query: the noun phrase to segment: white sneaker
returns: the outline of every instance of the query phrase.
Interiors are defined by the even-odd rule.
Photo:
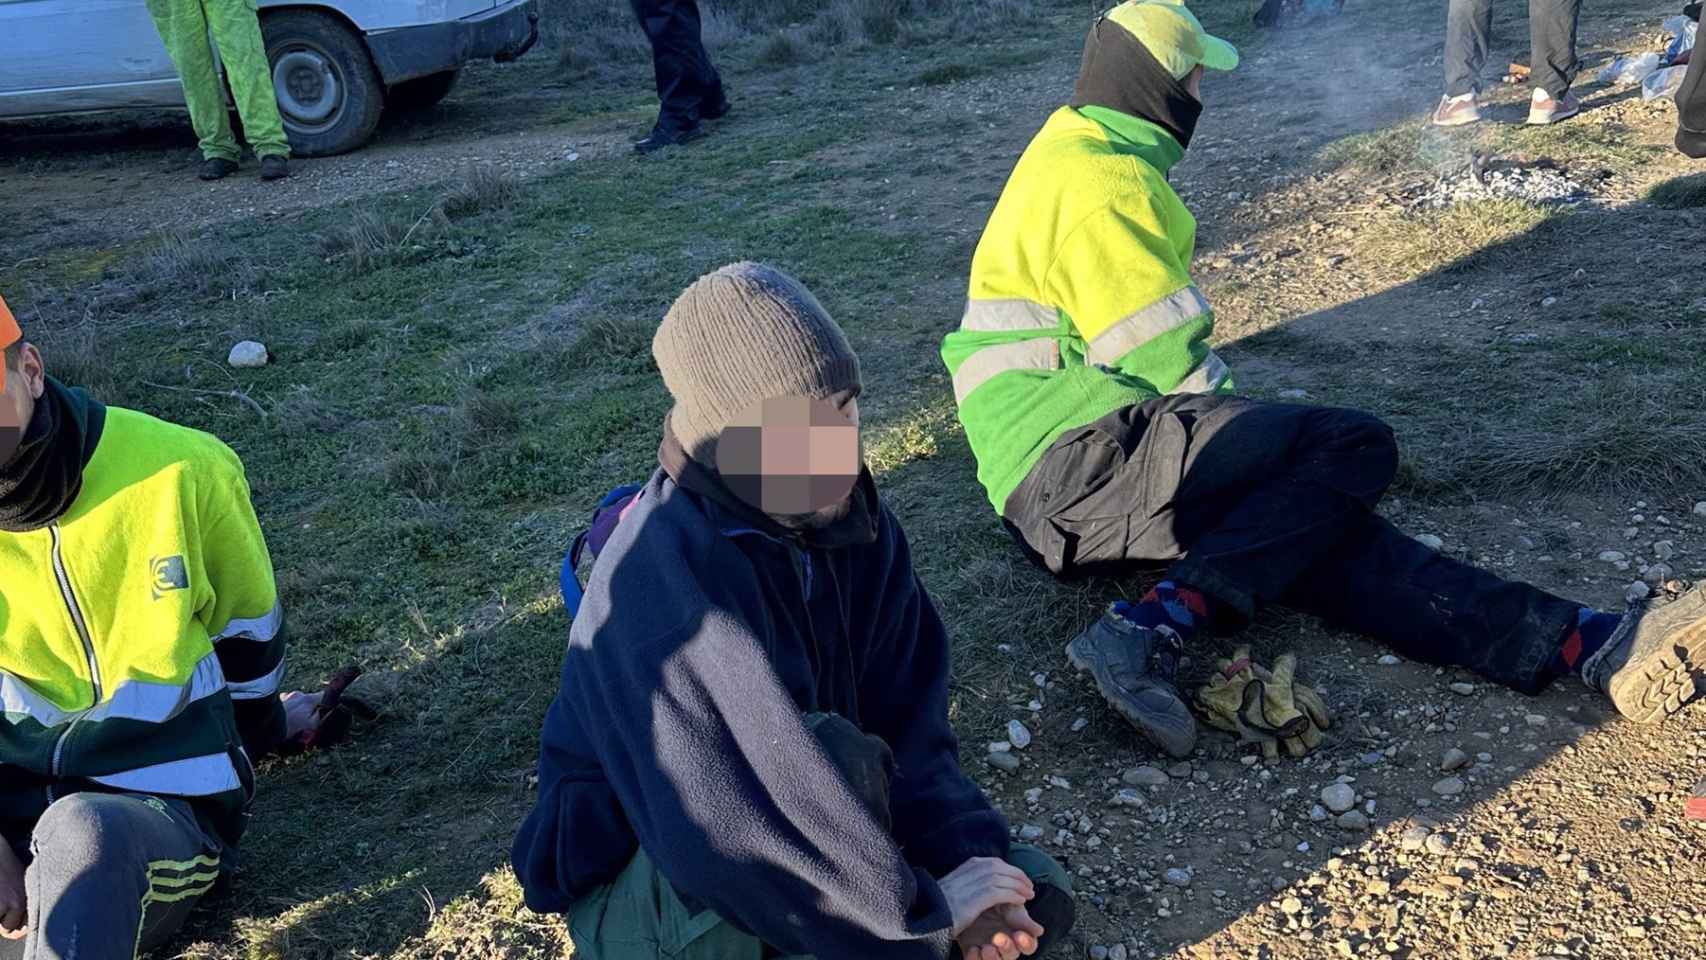
[[[1527,123],[1531,125],[1548,125],[1560,122],[1576,115],[1580,112],[1581,106],[1574,94],[1567,92],[1561,99],[1553,99],[1544,89],[1535,89],[1531,99],[1531,107]]]

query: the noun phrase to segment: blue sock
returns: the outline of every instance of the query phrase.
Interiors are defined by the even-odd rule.
[[[1179,634],[1182,640],[1188,643],[1210,619],[1210,601],[1201,591],[1169,580],[1162,580],[1137,603],[1118,601],[1113,606],[1115,612],[1125,619],[1144,627],[1169,626]]]
[[[1581,665],[1604,646],[1621,620],[1621,615],[1584,607],[1579,611],[1576,623],[1565,636],[1555,663],[1562,666],[1557,672],[1579,672]]]

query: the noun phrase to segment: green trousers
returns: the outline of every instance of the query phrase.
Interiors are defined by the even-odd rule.
[[[192,124],[204,158],[237,161],[241,153],[229,124],[224,96],[209,41],[210,28],[228,79],[246,137],[257,156],[288,156],[289,152],[258,21],[256,0],[145,0],[157,30],[180,76]]]
[[[735,928],[710,909],[695,913],[688,909],[642,849],[613,883],[593,891],[573,904],[568,919],[576,960],[800,960],[809,957],[783,957],[756,938]],[[1070,892],[1072,883],[1064,868],[1041,850],[1025,844],[1014,844],[1008,861],[1026,872],[1035,881],[1046,881]]]

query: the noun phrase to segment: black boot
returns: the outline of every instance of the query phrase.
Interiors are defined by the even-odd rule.
[[[237,163],[227,159],[215,157],[204,159],[198,171],[198,179],[205,181],[212,181],[221,179],[237,171],[239,167]]]
[[[683,145],[702,136],[702,129],[696,122],[691,126],[679,128],[656,126],[648,136],[634,144],[635,151],[642,155],[650,154],[671,146]]]
[[[289,167],[287,158],[281,155],[269,155],[261,158],[261,164],[260,179],[268,181],[283,179],[289,176]]]
[[[714,98],[710,98],[700,107],[700,115],[702,120],[718,120],[727,115],[731,108],[730,103],[724,94],[719,90]]]

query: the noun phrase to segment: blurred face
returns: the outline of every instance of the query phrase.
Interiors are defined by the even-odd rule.
[[[837,506],[848,497],[862,469],[856,401],[849,401],[843,411],[824,401],[802,397],[785,396],[767,399],[743,412],[721,432],[716,454],[718,471],[727,487],[744,501],[771,515],[802,516]]]
[[[23,432],[30,422],[36,401],[45,389],[45,372],[41,356],[34,346],[24,343],[21,349],[21,356],[16,367],[6,367],[4,385],[0,392],[0,465],[9,462],[19,446]]]
[[[1199,65],[1186,76],[1184,83],[1189,93],[1201,103],[1202,98],[1200,86],[1205,69]]]

